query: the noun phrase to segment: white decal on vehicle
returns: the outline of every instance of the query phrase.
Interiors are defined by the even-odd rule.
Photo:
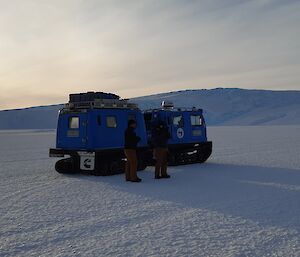
[[[182,128],[178,128],[177,130],[177,134],[176,132],[178,138],[180,138],[180,139],[184,137],[184,130]]]
[[[79,152],[78,153],[80,156],[80,169],[83,170],[94,170],[95,166],[95,153]]]

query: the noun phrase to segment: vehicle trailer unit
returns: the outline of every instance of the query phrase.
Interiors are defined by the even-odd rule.
[[[142,170],[146,168],[144,160],[147,158],[143,156],[148,150],[147,140],[145,132],[145,125],[142,112],[138,109],[136,105],[128,102],[128,100],[121,99],[117,96],[113,94],[98,93],[88,92],[89,93],[74,94],[70,95],[70,100],[59,113],[57,128],[56,143],[56,148],[50,149],[49,153],[50,157],[68,157],[57,162],[55,166],[56,170],[61,173],[65,173],[84,172],[95,175],[111,175],[124,172],[124,132],[130,119],[136,120],[137,124],[136,133],[141,139],[138,145],[138,169]]]
[[[174,108],[173,103],[162,102],[162,108],[158,109],[151,109],[144,112],[144,117],[146,126],[148,143],[151,146],[153,130],[157,124],[162,122],[169,128],[170,138],[168,141],[169,157],[169,165],[178,165],[192,163],[203,163],[209,158],[212,152],[212,142],[207,140],[206,125],[202,109],[192,108]]]

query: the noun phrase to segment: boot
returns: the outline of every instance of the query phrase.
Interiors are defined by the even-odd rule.
[[[137,177],[138,178],[130,180],[128,181],[135,182],[141,182],[143,180]]]

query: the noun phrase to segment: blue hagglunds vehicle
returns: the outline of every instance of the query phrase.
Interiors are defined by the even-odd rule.
[[[172,103],[163,102],[161,108],[147,110],[143,112],[134,104],[125,99],[121,99],[117,95],[98,92],[87,92],[89,93],[71,94],[69,101],[59,112],[56,141],[56,148],[50,150],[49,157],[59,157],[63,158],[56,163],[55,167],[58,172],[65,173],[83,172],[95,175],[110,175],[124,172],[124,162],[125,158],[123,150],[124,144],[124,132],[127,127],[128,120],[135,120],[137,123],[136,133],[141,139],[138,145],[137,153],[138,155],[138,170],[142,170],[155,163],[152,154],[152,135],[155,128],[159,123],[163,123],[168,127],[171,138],[168,140],[169,156],[169,165],[179,165],[191,163],[201,163],[206,161],[212,153],[212,142],[207,140],[205,120],[204,119],[202,109],[190,108],[174,108]]]
[[[50,157],[60,157],[69,156],[69,157],[58,161],[55,168],[58,172],[63,173],[85,172],[95,175],[110,175],[123,172],[124,168],[124,155],[123,151],[124,141],[124,132],[130,119],[136,120],[137,124],[136,133],[141,139],[138,145],[138,169],[141,170],[146,168],[143,155],[148,149],[143,115],[136,105],[121,99],[116,95],[112,94],[88,92],[89,93],[71,94],[69,101],[59,113],[57,128],[56,145],[56,149],[50,149]]]

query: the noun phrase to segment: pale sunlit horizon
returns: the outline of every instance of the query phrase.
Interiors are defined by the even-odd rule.
[[[277,0],[230,0],[226,1],[216,0],[185,1],[175,0],[170,1],[148,0],[143,1],[131,0],[127,1],[115,0],[110,1],[94,0],[46,0],[8,1],[0,0],[0,110],[63,103],[67,101],[70,93],[93,91],[113,92],[124,98],[129,98],[165,92],[189,89],[208,89],[220,87],[234,87],[249,89],[288,90],[300,90],[300,36],[299,32],[300,18],[300,1],[296,0],[281,1]]]

